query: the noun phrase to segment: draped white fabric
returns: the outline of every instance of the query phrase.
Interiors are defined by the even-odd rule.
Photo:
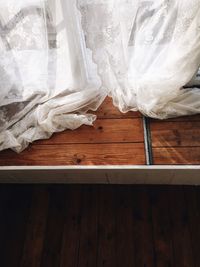
[[[138,110],[148,116],[162,119],[170,117],[194,114],[200,112],[200,81],[198,72],[200,64],[200,0],[58,0],[0,0],[0,150],[11,148],[18,152],[26,148],[30,142],[38,139],[49,138],[53,133],[67,129],[74,129],[83,124],[91,125],[96,117],[87,111],[97,109],[107,95],[111,96],[115,105],[123,112]]]

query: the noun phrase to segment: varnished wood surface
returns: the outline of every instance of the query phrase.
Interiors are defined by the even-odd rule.
[[[45,145],[35,145],[31,146],[25,151],[19,155],[9,151],[5,151],[5,152],[1,154],[0,163],[2,165],[12,166],[21,165],[42,165],[46,166],[53,165],[109,165],[117,164],[115,165],[145,164],[144,147],[142,143],[113,143],[111,144],[77,144]]]
[[[44,165],[52,166],[63,165],[142,165],[146,163],[145,157],[144,136],[142,118],[141,114],[137,112],[120,113],[118,109],[114,107],[110,98],[107,98],[97,112],[93,112],[98,117],[93,126],[83,126],[78,129],[73,131],[69,130],[59,133],[54,134],[50,139],[37,141],[32,144],[24,151],[18,155],[14,152],[10,150],[0,152],[0,166],[19,166],[23,165],[27,166]],[[153,158],[154,165],[200,165],[200,115],[195,115],[165,120],[165,121],[150,119],[150,129],[152,142]]]
[[[200,244],[200,187],[134,186],[108,186],[54,185],[49,186],[5,185],[0,185],[0,235],[0,257],[1,267],[97,267],[139,267],[143,266],[150,267],[175,267],[179,266],[190,267],[200,266],[199,248]]]
[[[162,121],[164,122],[155,122],[151,124],[152,143],[153,147],[200,147],[200,121],[187,122],[181,121],[183,122],[177,121],[176,123],[174,122],[166,122]]]
[[[111,103],[111,99],[107,98],[97,112],[94,112],[98,117],[93,126],[83,126],[78,129],[73,131],[69,130],[55,134],[49,140],[39,140],[30,145],[26,150],[19,154],[17,154],[10,150],[0,152],[0,166],[41,165],[55,166],[58,165],[136,165],[144,165],[145,163],[144,141],[142,119],[140,114],[136,112],[131,112],[124,114],[120,113]]]
[[[98,112],[94,112],[98,117],[99,118],[109,118],[114,119],[119,118],[141,118],[142,116],[139,112],[135,112],[121,113],[117,108],[113,106],[112,99],[108,97],[109,98],[106,98],[104,102],[99,108],[97,111]]]
[[[108,143],[143,143],[144,139],[142,134],[143,130],[141,119],[137,118],[134,119],[130,118],[126,118],[122,119],[97,119],[94,123],[94,127],[85,126],[85,125],[76,130],[71,130],[59,133],[60,134],[55,134],[49,139],[35,142],[35,144],[51,145],[58,144],[74,144],[103,143],[101,144]]]
[[[200,116],[196,115],[192,117],[185,117],[173,119],[165,121],[151,120],[151,132],[153,152],[154,164],[161,164],[163,165],[168,164],[172,164],[188,165],[193,164],[200,165]]]
[[[163,165],[199,165],[200,163],[200,148],[198,147],[160,147],[158,148],[154,148],[153,151],[154,164]]]

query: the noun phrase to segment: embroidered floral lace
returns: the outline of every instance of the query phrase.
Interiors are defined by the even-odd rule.
[[[200,60],[200,0],[58,0],[0,0],[0,146],[0,150],[11,148],[18,152],[26,148],[30,142],[39,139],[49,138],[53,133],[67,129],[75,129],[83,124],[91,125],[96,117],[87,111],[96,110],[107,95],[111,96],[115,105],[123,112],[138,110],[147,116],[163,119],[171,117],[200,113],[200,76],[199,72]]]

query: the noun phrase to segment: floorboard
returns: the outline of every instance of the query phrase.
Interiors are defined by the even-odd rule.
[[[48,212],[49,198],[49,189],[45,186],[39,186],[41,187],[34,186],[33,189],[32,197],[29,216],[27,224],[26,230],[24,231],[26,236],[24,242],[23,251],[20,263],[20,267],[40,267],[41,262],[42,258],[43,249],[43,245],[45,238],[45,233],[46,229]]]
[[[61,262],[59,267],[74,267],[78,266],[79,260],[79,254],[81,254],[80,250],[81,220],[81,215],[83,199],[83,191],[85,187],[83,188],[79,186],[69,186],[65,187],[65,194],[66,212],[65,221],[62,240],[61,257]],[[85,256],[89,257],[89,255]]]
[[[100,185],[32,185],[21,186],[11,185],[0,185],[0,263],[0,267],[44,267],[48,266],[57,267],[92,267],[96,266],[109,267],[133,266],[138,267],[173,267],[182,266],[187,267],[200,266],[199,248],[200,244],[200,187],[162,186],[134,186]]]
[[[113,143],[109,144],[66,144],[61,146],[59,145],[33,145],[19,155],[13,152],[9,151],[5,151],[1,154],[0,161],[0,165],[13,165],[11,166],[22,165],[32,166],[35,165],[72,165],[124,165],[145,164],[144,148],[142,143]]]
[[[178,147],[180,146],[174,147],[169,147],[168,146],[164,147],[154,148],[153,150],[154,164],[157,165],[199,165],[200,161],[200,148],[198,147]]]
[[[189,210],[186,208],[184,196],[184,190],[181,188],[174,188],[169,191],[168,199],[169,203],[169,212],[171,221],[172,229],[172,236],[174,252],[174,266],[188,266],[192,267],[195,266],[194,255],[194,251],[193,251],[191,235],[190,231],[188,214]]]
[[[82,200],[83,198],[82,205],[81,213],[80,234],[80,242],[79,247],[78,262],[77,266],[79,267],[85,266],[89,267],[93,267],[96,266],[97,262],[98,239],[98,193],[93,186],[87,186],[89,187],[84,187],[82,191]]]
[[[198,266],[200,261],[199,247],[200,233],[200,226],[199,228],[200,222],[200,198],[199,189],[194,187],[188,188],[189,187],[184,187],[185,206],[187,211],[188,211],[188,220],[189,230],[191,237],[191,246],[193,251],[194,263],[195,266]]]
[[[97,263],[97,267],[103,267],[116,266],[117,263],[116,258],[116,210],[117,208],[115,199],[116,197],[116,192],[111,188],[113,187],[101,187],[98,191],[98,208],[99,212],[98,221],[98,240]]]
[[[121,113],[118,108],[115,107],[112,102],[112,99],[108,97],[109,98],[106,98],[104,102],[99,108],[97,111],[98,112],[94,112],[97,116],[99,118],[108,118],[115,119],[120,118],[118,119],[129,118],[140,118],[142,117],[141,113],[137,112],[135,112]]]
[[[92,144],[99,143],[103,144],[106,143],[142,143],[144,140],[142,133],[143,129],[141,119],[137,118],[133,119],[129,118],[130,119],[99,119],[95,122],[93,127],[83,126],[79,129],[74,131],[69,130],[61,133],[55,134],[51,138],[47,140],[39,141],[35,142],[35,145],[42,144],[42,145],[65,144],[83,144],[94,143]]]
[[[57,186],[54,188],[52,187],[50,191],[50,201],[48,211],[48,215],[46,228],[45,235],[43,250],[41,264],[41,266],[46,266],[51,267],[56,266],[60,266],[61,260],[62,242],[64,227],[65,218],[66,214],[65,197],[66,196],[65,189],[64,187],[60,185],[61,186]]]
[[[3,226],[4,230],[3,234],[0,239],[1,254],[0,261],[0,265],[6,267],[10,266],[14,267],[18,267],[20,262],[23,250],[23,246],[26,234],[26,229],[28,218],[30,206],[31,197],[32,193],[32,188],[27,186],[14,186],[10,188],[9,186],[5,186],[4,190],[4,194],[8,196],[6,203],[1,203],[5,205],[3,216],[0,219]]]
[[[163,165],[199,165],[200,163],[200,115],[196,115],[194,116],[184,117],[166,120],[166,121],[151,120],[151,124],[150,124],[152,143],[154,164]]]
[[[159,190],[155,188],[152,189],[148,191],[150,199],[152,218],[153,230],[154,244],[155,248],[156,266],[163,267],[175,266],[174,265],[173,245],[172,238],[172,230],[170,218],[169,213],[169,208],[168,197],[167,199],[169,192],[168,187],[164,187]]]
[[[135,252],[135,266],[143,266],[154,267],[156,263],[155,252],[154,240],[153,233],[153,227],[152,220],[151,209],[148,192],[148,188],[142,187],[138,187],[140,188],[135,187],[132,193],[133,219],[133,232],[135,247],[134,254]]]
[[[177,122],[155,122],[151,124],[152,146],[155,147],[189,147],[200,147],[200,121],[192,122],[177,121]]]
[[[39,140],[30,145],[26,150],[19,154],[9,150],[0,152],[0,166],[36,166],[46,165],[50,166],[65,165],[65,166],[72,165],[145,165],[147,161],[144,142],[145,141],[142,115],[138,112],[121,113],[116,107],[114,107],[110,98],[107,98],[97,111],[92,113],[97,114],[97,119],[94,123],[94,126],[83,126],[73,131],[69,130],[59,133],[53,134],[51,138],[47,140]],[[161,121],[153,119],[149,119],[152,151],[152,161],[154,165],[200,165],[200,115],[195,115],[165,120]]]
[[[133,241],[134,235],[134,225],[132,205],[133,205],[132,194],[133,196],[133,191],[131,187],[124,190],[124,186],[120,186],[122,187],[119,187],[116,193],[116,208],[117,206],[116,215],[116,244],[117,242],[116,251],[116,267],[127,266],[125,267],[130,267],[135,266],[135,262],[136,256],[134,252],[135,250],[135,245]]]

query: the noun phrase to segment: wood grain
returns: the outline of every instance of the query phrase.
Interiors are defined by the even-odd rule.
[[[119,119],[128,118],[134,118],[132,117],[138,118],[142,118],[141,113],[137,112],[135,112],[121,113],[118,108],[113,105],[112,100],[111,98],[107,97],[103,103],[96,112],[93,113],[96,114],[98,118],[121,118]]]
[[[174,251],[174,266],[178,266],[193,267],[195,266],[194,259],[192,244],[191,235],[188,225],[188,210],[186,207],[184,199],[184,191],[179,188],[175,188],[175,187],[169,191],[168,197],[169,207],[169,211],[172,228],[172,239]]]
[[[145,164],[144,147],[142,143],[115,143],[111,144],[86,144],[44,145],[33,145],[19,155],[13,152],[8,150],[4,151],[0,154],[0,165],[3,166],[34,165],[89,165],[118,165],[134,164],[132,165],[141,164]]]
[[[0,232],[0,252],[1,266],[5,266],[7,261],[7,257],[9,257],[9,252],[7,252],[8,247],[6,246],[5,245],[5,240],[9,241],[7,236],[8,228],[8,217],[11,210],[11,204],[10,204],[12,201],[14,192],[16,189],[17,188],[13,186],[11,187],[7,185],[1,185],[0,188]],[[15,263],[18,264],[19,262]],[[19,190],[18,187],[17,190]]]
[[[168,192],[168,187],[164,186],[166,187],[160,187],[159,191],[157,188],[151,187],[149,191],[148,192],[150,197],[149,197],[151,205],[152,219],[153,229],[154,241],[156,260],[156,266],[163,267],[165,267],[174,266],[173,251],[173,243],[171,238],[172,234],[172,230],[171,223],[169,215],[169,208],[168,199],[167,199],[169,191]]]
[[[116,212],[117,208],[115,199],[116,195],[115,189],[114,191],[111,186],[109,186],[105,187],[101,186],[98,192],[98,209],[99,213],[98,220],[98,240],[97,263],[96,267],[112,267],[117,266],[116,255],[115,244],[116,246]]]
[[[147,188],[139,187],[135,187],[133,191],[132,192],[133,214],[133,232],[135,248],[134,247],[135,261],[135,266],[145,266],[152,267],[156,266],[155,263],[155,253],[154,246],[152,220],[150,203],[148,195],[148,190]]]
[[[34,186],[33,190],[31,208],[30,206],[30,211],[27,228],[26,231],[26,235],[23,252],[20,267],[40,267],[41,265],[41,261],[43,250],[43,246],[45,238],[45,232],[46,228],[48,211],[49,195],[48,189],[46,186],[42,186],[39,188],[36,187],[38,186]]]
[[[200,222],[200,200],[199,187],[185,187],[183,188],[184,194],[184,205],[186,209],[188,212],[188,227],[190,232],[191,238],[191,242],[193,251],[193,255],[195,264],[195,266],[198,266],[200,262],[200,255],[199,251],[200,239],[200,226],[199,228]]]
[[[136,118],[134,119],[102,119],[98,120],[94,123],[94,127],[87,126],[83,126],[78,129],[73,131],[69,130],[59,133],[55,134],[49,139],[35,142],[34,144],[68,144],[72,143],[76,144],[83,143],[105,143],[128,142],[132,142],[134,143],[139,142],[143,142],[144,138],[143,137],[143,132],[142,123],[141,119]]]
[[[164,186],[129,186],[107,185],[11,185],[0,185],[0,267],[36,267],[40,266],[81,267],[156,267],[200,267],[200,258],[199,254],[200,240],[200,187]]]
[[[132,187],[120,186],[119,186],[117,190],[116,203],[117,210],[116,215],[116,245],[117,243],[116,250],[116,267],[127,266],[125,267],[130,267],[135,266],[135,249],[134,242],[132,241],[134,237],[134,231],[133,214],[132,209],[133,203],[132,199],[133,193]]]
[[[49,166],[66,165],[141,165],[145,164],[145,157],[144,140],[142,118],[141,114],[137,112],[130,112],[123,114],[115,107],[113,106],[111,98],[107,98],[96,112],[92,112],[99,117],[94,123],[93,127],[87,126],[83,126],[73,131],[69,130],[59,133],[54,134],[49,140],[40,140],[35,142],[19,155],[9,150],[0,152],[0,166],[47,165]],[[150,124],[152,140],[154,163],[159,165],[174,164],[182,164],[186,165],[195,164],[200,164],[200,115],[190,116],[171,119],[162,121],[150,119]]]
[[[61,262],[59,266],[62,267],[71,267],[78,266],[79,258],[80,236],[81,214],[83,197],[83,187],[71,185],[72,186],[66,187],[65,188],[65,204],[66,208],[65,215],[65,220],[63,233],[62,240],[61,257],[60,262]]]
[[[194,164],[199,165],[200,161],[200,151],[199,147],[167,147],[163,148],[154,148],[153,150],[154,164],[161,165],[186,165],[190,165]]]
[[[93,189],[95,188],[92,186],[88,186],[83,188],[83,199],[81,213],[80,237],[79,253],[78,258],[78,267],[84,267],[82,266],[92,267],[96,266],[96,261],[97,261],[96,257],[98,248],[98,218],[97,191]]]
[[[187,116],[183,116],[179,117],[171,118],[165,120],[151,119],[153,123],[154,122],[163,122],[161,121],[166,122],[183,122],[200,121],[200,114],[196,114],[196,115]]]
[[[171,147],[182,146],[187,147],[196,146],[200,146],[200,123],[199,121],[193,122],[183,122],[177,121],[179,122],[155,122],[151,124],[151,128],[152,142],[153,147]]]
[[[0,220],[4,221],[5,225],[4,231],[5,233],[4,237],[1,235],[1,242],[3,242],[3,247],[1,253],[0,265],[3,267],[11,266],[16,267],[20,266],[20,262],[23,249],[24,242],[26,234],[26,229],[28,218],[30,206],[31,197],[32,193],[32,188],[24,185],[17,186],[13,187],[9,200],[6,204],[7,206],[6,210],[4,210],[4,216],[0,218]],[[7,194],[10,194],[8,186],[7,188]]]
[[[47,222],[45,233],[45,238],[43,248],[43,252],[40,266],[47,266],[49,267],[60,266],[61,260],[61,252],[62,246],[63,232],[65,220],[66,211],[65,200],[65,188],[61,185],[57,185],[54,189],[52,186],[50,193],[50,197],[48,213]]]

